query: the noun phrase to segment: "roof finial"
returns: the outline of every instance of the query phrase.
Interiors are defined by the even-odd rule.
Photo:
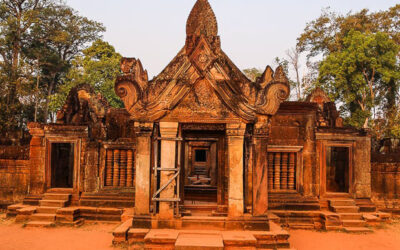
[[[215,15],[208,0],[197,0],[197,1],[192,10],[187,21],[186,31],[188,36],[193,36],[191,35],[199,36],[202,34],[208,37],[213,36],[218,36],[218,29],[217,20]]]

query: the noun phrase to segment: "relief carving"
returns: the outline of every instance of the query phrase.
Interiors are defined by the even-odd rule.
[[[237,119],[252,123],[257,122],[258,116],[263,115],[275,115],[281,103],[289,97],[290,91],[288,80],[283,71],[282,67],[278,67],[275,72],[268,66],[263,75],[255,82],[251,82],[235,65],[221,49],[216,17],[207,0],[198,0],[193,9],[188,19],[186,28],[187,34],[186,43],[184,47],[165,69],[157,76],[149,82],[147,73],[143,68],[140,60],[133,58],[124,58],[121,62],[122,75],[118,77],[115,86],[116,93],[121,97],[127,110],[135,121],[158,121],[166,117],[176,109],[182,112],[189,112],[193,120],[212,119],[230,119],[233,115]]]

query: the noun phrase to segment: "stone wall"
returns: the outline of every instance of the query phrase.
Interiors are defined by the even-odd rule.
[[[0,205],[15,203],[15,202],[22,201],[24,197],[28,194],[29,188],[29,175],[30,177],[29,168],[29,160],[14,160],[0,159]]]
[[[315,141],[316,113],[317,108],[316,104],[310,103],[286,102],[281,104],[281,106],[277,114],[272,118],[271,125],[271,131],[268,143],[271,146],[284,146],[282,147],[298,146],[302,147],[302,156],[303,160],[302,165],[302,179],[297,180],[300,184],[298,191],[305,196],[317,196],[319,193],[319,168],[317,168],[316,149]]]
[[[25,160],[29,159],[29,145],[23,146],[4,146],[0,145],[0,159],[20,160]]]
[[[393,155],[373,154],[372,165],[372,188],[373,200],[380,208],[392,210],[400,210],[400,154]]]

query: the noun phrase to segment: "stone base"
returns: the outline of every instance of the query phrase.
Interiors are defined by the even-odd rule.
[[[127,237],[125,244],[129,245],[129,249],[195,249],[211,249],[215,250],[224,249],[246,249],[250,250],[261,249],[286,249],[290,248],[289,240],[289,233],[275,223],[271,223],[271,231],[231,231],[209,230],[194,230],[158,229],[138,229],[130,228],[127,232]],[[125,227],[121,235],[120,229],[117,229],[119,236],[113,240],[115,245],[123,244],[121,236],[126,236]]]
[[[259,231],[269,231],[269,217],[254,217],[250,215],[245,215],[245,216],[233,218],[228,217],[206,216],[186,216],[179,218],[175,218],[167,220],[158,218],[157,216],[133,216],[132,226],[133,228],[150,229],[189,229],[196,230],[194,229],[222,230],[236,230]]]

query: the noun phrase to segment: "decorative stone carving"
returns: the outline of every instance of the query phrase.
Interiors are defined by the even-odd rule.
[[[319,127],[329,127],[333,128],[337,127],[338,128],[343,127],[343,118],[341,118],[339,113],[334,102],[332,102],[328,96],[322,89],[317,87],[312,92],[306,99],[307,102],[312,102],[318,104],[319,109],[317,113],[317,123]]]
[[[281,103],[289,97],[290,91],[288,80],[280,66],[275,72],[268,66],[262,77],[255,82],[251,82],[232,62],[221,49],[216,18],[207,0],[198,0],[193,9],[187,21],[187,37],[185,46],[164,70],[152,80],[148,80],[147,73],[143,68],[139,60],[134,58],[124,58],[121,62],[121,68],[124,74],[118,77],[115,86],[116,93],[120,96],[124,103],[126,108],[134,120],[151,122],[158,121],[166,117],[179,106],[184,106],[183,110],[192,112],[191,117],[193,122],[204,120],[204,113],[201,105],[196,104],[196,95],[190,94],[192,92],[197,93],[198,89],[207,89],[210,103],[224,103],[226,111],[220,107],[216,109],[208,109],[211,118],[216,112],[222,119],[230,116],[223,114],[228,112],[238,118],[251,123],[256,122],[259,115],[275,115]]]
[[[76,87],[71,90],[64,105],[63,105],[62,109],[57,112],[57,124],[70,125],[88,125],[90,129],[90,133],[92,138],[102,139],[106,137],[106,133],[105,128],[104,119],[110,107],[107,101],[103,98],[101,94],[96,94],[94,90],[91,86],[87,84],[83,84]]]

